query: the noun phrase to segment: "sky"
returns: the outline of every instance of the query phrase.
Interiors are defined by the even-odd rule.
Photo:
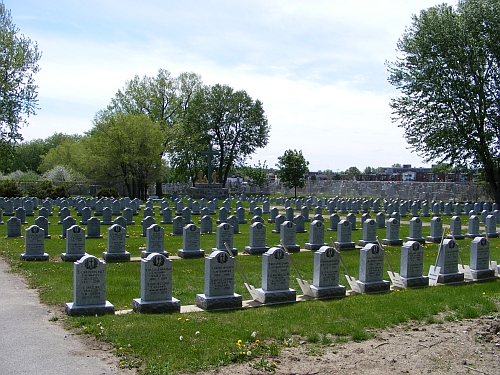
[[[36,42],[43,55],[39,62],[41,70],[35,77],[40,108],[22,131],[25,140],[46,138],[57,132],[68,134],[82,134],[91,129],[95,114],[106,107],[119,89],[136,76],[155,76],[159,69],[167,69],[174,77],[183,72],[199,73],[205,85],[226,84],[237,90],[244,90],[255,100],[261,100],[271,129],[267,147],[258,150],[246,164],[264,163],[274,168],[278,158],[288,149],[301,150],[312,171],[324,170],[343,171],[354,165],[363,171],[365,167],[389,167],[396,163],[422,167],[429,166],[405,142],[402,129],[391,121],[390,98],[400,94],[387,81],[386,61],[395,61],[398,55],[396,46],[406,27],[411,25],[411,15],[443,2],[438,0],[200,0],[83,0],[3,0],[21,34]]]

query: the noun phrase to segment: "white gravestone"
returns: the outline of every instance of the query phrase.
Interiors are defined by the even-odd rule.
[[[281,224],[280,237],[280,243],[284,244],[289,252],[300,252],[300,245],[296,244],[296,225],[291,221],[286,221]]]
[[[38,226],[44,230],[44,234],[46,239],[50,239],[51,237],[49,233],[49,224],[50,224],[46,216],[40,216],[35,219],[34,224]]]
[[[110,302],[106,300],[106,263],[91,255],[86,255],[76,262],[74,264],[73,299],[73,303],[65,303],[65,310],[68,315],[73,316],[89,316],[109,314],[114,314],[114,307]]]
[[[74,225],[67,229],[66,234],[66,252],[61,254],[61,259],[64,261],[69,261],[74,262],[82,258],[83,256],[88,255],[85,251],[85,229],[77,225]]]
[[[180,301],[172,296],[172,261],[162,254],[154,253],[150,253],[146,258],[141,260],[141,297],[132,301],[133,310],[137,312],[146,313],[169,313],[180,312]]]
[[[164,243],[165,239],[164,234],[164,228],[157,224],[153,224],[147,228],[146,233],[146,249],[141,252],[141,258],[146,258],[150,255],[154,253],[160,254],[168,258],[169,253],[164,249]]]
[[[440,272],[438,276],[438,283],[446,284],[457,283],[462,283],[464,280],[464,274],[458,271],[459,251],[459,247],[455,240],[449,239],[445,239],[442,244],[439,245],[438,255],[437,266],[440,267]]]
[[[235,259],[229,255],[227,251],[214,250],[209,256],[205,258],[205,269],[204,294],[196,294],[196,306],[206,310],[238,309],[242,307],[242,296],[234,293],[234,267]]]
[[[245,247],[245,252],[249,254],[262,254],[269,250],[269,248],[266,244],[266,229],[265,225],[261,222],[254,222],[250,227],[249,238],[250,236],[250,245]]]
[[[178,250],[177,255],[182,258],[200,258],[204,257],[205,253],[201,248],[201,233],[200,229],[194,224],[188,224],[183,229],[183,236],[182,249]]]
[[[390,281],[383,280],[384,258],[384,249],[377,244],[368,244],[360,250],[359,280],[357,280],[358,285],[362,293],[375,293],[390,291]]]
[[[107,251],[102,254],[105,261],[119,262],[122,261],[130,261],[130,253],[126,251],[126,229],[119,225],[115,224],[108,228],[107,233]]]
[[[233,229],[231,225],[227,223],[222,223],[217,226],[216,233],[216,247],[212,248],[212,252],[217,250],[222,251],[226,251],[225,243],[227,244],[233,255],[237,255],[239,251],[235,248],[233,248],[233,235],[234,237]]]
[[[399,238],[400,228],[400,222],[398,218],[392,218],[387,221],[386,234],[386,238],[383,239],[382,242],[383,245],[394,246],[399,246],[403,244],[403,240]]]
[[[100,230],[101,222],[99,218],[95,217],[91,217],[87,222],[87,238],[100,238],[104,237],[101,234]]]
[[[429,278],[422,275],[423,271],[423,260],[424,256],[423,251],[424,249],[420,242],[416,241],[407,241],[401,248],[400,274],[404,287],[421,287],[429,285]]]
[[[346,287],[339,284],[340,253],[336,251],[333,247],[326,246],[322,246],[319,250],[314,253],[314,269],[313,284],[310,288],[315,298],[325,298],[342,297],[346,295]]]
[[[431,219],[430,228],[430,235],[425,237],[426,242],[433,243],[440,243],[442,238],[443,232],[442,223],[442,219],[439,217],[435,216]]]
[[[495,270],[490,268],[490,241],[483,237],[477,237],[472,240],[470,247],[470,269],[472,276],[473,280],[482,280],[495,278]]]
[[[366,244],[371,243],[377,243],[377,235],[376,231],[377,227],[376,222],[374,219],[368,219],[363,221],[362,228],[362,239],[358,241],[358,246],[364,247]]]
[[[49,255],[44,252],[44,242],[45,238],[43,229],[35,225],[33,225],[25,229],[25,253],[20,255],[20,259],[29,261],[33,260],[40,261],[49,261]]]
[[[282,247],[273,247],[262,255],[262,287],[257,289],[256,288],[257,301],[264,304],[285,303],[296,302],[296,290],[289,288],[290,272],[290,256]]]
[[[309,242],[305,244],[305,249],[314,251],[318,250],[322,247],[328,245],[324,241],[324,233],[325,229],[322,221],[316,220],[310,224]]]
[[[420,243],[421,244],[425,244],[425,238],[422,237],[422,220],[418,217],[414,216],[410,221],[409,234],[409,236],[405,238],[405,242],[412,241],[416,241]]]
[[[352,240],[351,222],[347,220],[341,220],[337,226],[337,240],[335,243],[336,249],[344,250],[355,249],[355,244]]]

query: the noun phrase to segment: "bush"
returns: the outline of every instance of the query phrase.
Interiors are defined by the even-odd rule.
[[[118,192],[115,188],[102,188],[97,192],[95,196],[99,198],[106,197],[112,197],[117,199],[121,197],[120,196]]]
[[[19,187],[15,181],[13,180],[8,179],[1,182],[0,183],[0,196],[6,198],[19,197],[23,195]]]
[[[36,197],[40,199],[44,199],[48,197],[48,198],[55,199],[59,197],[69,197],[69,193],[64,185],[55,186],[52,181],[42,181],[33,186],[30,195]]]

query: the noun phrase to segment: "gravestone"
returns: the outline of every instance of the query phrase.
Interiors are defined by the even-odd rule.
[[[263,200],[262,206],[263,214],[269,214],[270,212],[270,202],[266,200],[264,202]]]
[[[43,207],[38,210],[38,215],[41,216],[42,216],[48,219],[50,215],[49,214],[49,210],[47,208]]]
[[[110,302],[106,300],[106,263],[91,255],[86,255],[76,262],[73,267],[74,271],[73,286],[73,303],[65,303],[65,313],[71,316],[91,316],[109,314],[114,314],[114,307]]]
[[[262,216],[263,214],[263,209],[259,207],[256,207],[254,210],[254,215],[257,216]]]
[[[236,211],[239,225],[240,224],[247,224],[247,221],[245,217],[245,209],[242,207],[238,207]]]
[[[465,236],[465,237],[470,238],[474,238],[480,236],[479,231],[479,218],[475,215],[473,215],[469,217],[468,224],[468,232]]]
[[[341,220],[339,215],[335,213],[330,216],[329,225],[329,231],[337,231],[337,228],[338,224],[340,221]]]
[[[483,237],[477,237],[472,240],[470,247],[470,268],[473,280],[482,280],[491,279],[495,278],[495,270],[490,268],[490,241]]]
[[[26,201],[25,199],[24,206],[25,212],[25,216],[34,216],[34,210],[33,212],[34,207],[34,203],[33,200],[29,199],[27,199]]]
[[[366,244],[373,243],[378,243],[376,229],[377,229],[375,220],[371,219],[366,219],[368,220],[363,221],[362,231],[363,231],[362,235],[362,239],[358,241],[358,246],[364,247]]]
[[[403,240],[399,238],[400,228],[400,221],[396,218],[392,218],[387,221],[386,236],[387,237],[382,240],[382,245],[395,246],[399,246],[403,244]]]
[[[422,237],[422,220],[418,217],[413,217],[410,221],[409,232],[409,236],[405,238],[405,242],[411,241],[415,241],[421,244],[425,244],[425,238]]]
[[[49,261],[49,255],[44,252],[44,242],[45,238],[43,229],[35,225],[33,225],[25,229],[25,252],[20,255],[20,260],[35,261]]]
[[[112,211],[110,207],[104,207],[102,213],[102,219],[101,223],[105,225],[112,225]]]
[[[422,275],[423,269],[423,262],[424,258],[423,253],[423,246],[417,241],[407,241],[401,248],[400,274],[404,287],[421,287],[429,285],[429,278]]]
[[[324,233],[325,229],[322,221],[314,221],[310,224],[309,241],[305,245],[305,249],[310,250],[316,251],[323,247],[328,245],[324,241]]]
[[[151,207],[145,207],[143,211],[143,218],[145,218],[149,216],[152,217],[154,217],[154,209]],[[182,212],[181,213],[182,215]]]
[[[126,261],[130,261],[130,253],[126,251],[126,229],[114,223],[107,231],[107,251],[102,254],[104,260],[107,261],[117,262]]]
[[[419,212],[418,205],[416,202],[413,202],[411,206],[411,216],[414,217],[418,217],[419,215],[418,210]]]
[[[146,258],[141,260],[141,297],[133,300],[132,305],[134,311],[144,313],[169,313],[180,312],[180,301],[172,296],[172,261],[162,254],[154,253],[150,253]]]
[[[309,222],[310,221],[309,214],[309,208],[307,206],[303,206],[301,209],[301,214],[304,218],[305,222]]]
[[[147,229],[154,224],[156,224],[156,220],[151,216],[146,216],[141,222],[142,228],[142,232],[140,236],[143,237],[147,237]]]
[[[240,234],[239,227],[239,222],[237,217],[233,215],[228,218],[227,223],[231,225],[233,228],[233,233],[236,234]]]
[[[425,236],[426,242],[433,243],[440,243],[443,235],[442,221],[440,217],[436,216],[431,219],[430,228],[430,235],[426,237]]]
[[[192,215],[200,215],[200,203],[197,201],[193,201],[191,211],[192,209]]]
[[[219,210],[219,219],[215,222],[218,223],[216,224],[227,223],[228,211],[229,210],[225,207],[221,207]]]
[[[440,272],[438,276],[438,283],[446,284],[457,283],[462,283],[464,280],[464,274],[458,271],[459,247],[455,240],[449,239],[445,239],[442,244],[439,245],[437,264],[437,266],[440,267]]]
[[[18,207],[15,211],[15,215],[19,220],[20,218],[21,224],[28,224],[26,220],[26,213],[24,208],[22,207]]]
[[[87,234],[86,238],[100,238],[104,237],[101,234],[100,230],[101,222],[99,218],[95,217],[91,217],[87,222]]]
[[[440,207],[439,203],[434,203],[432,207],[432,216],[435,217],[439,217],[440,215]]]
[[[193,223],[191,219],[191,210],[187,207],[186,207],[182,210],[182,214],[183,220],[184,225],[191,224]]]
[[[146,230],[146,249],[141,252],[141,258],[148,258],[151,254],[155,253],[160,254],[168,258],[169,254],[164,248],[164,242],[165,238],[164,233],[164,228],[157,224],[151,224]]]
[[[168,207],[166,207],[166,208],[162,210],[162,219],[161,223],[164,224],[171,224],[173,223],[172,218],[172,212],[170,208]]]
[[[15,215],[14,210],[13,200],[6,200],[4,203],[4,216],[13,216]]]
[[[281,224],[280,236],[280,240],[283,245],[287,248],[288,252],[300,252],[300,245],[296,244],[296,225],[291,221],[286,221]]]
[[[60,236],[60,238],[66,238],[66,234],[67,229],[74,225],[76,225],[76,221],[73,217],[69,216],[65,217],[62,223],[62,233]]]
[[[424,217],[428,217],[430,216],[429,211],[429,207],[428,202],[423,202],[422,205],[421,209],[422,211],[422,216]]]
[[[346,250],[355,249],[355,244],[352,240],[352,236],[351,225],[350,221],[346,220],[341,220],[337,226],[337,240],[335,243],[336,248],[339,250]]]
[[[39,216],[34,220],[34,224],[44,230],[44,233],[45,239],[50,239],[51,237],[49,233],[49,222],[47,218],[43,216]]]
[[[88,220],[91,216],[91,211],[90,207],[83,207],[81,211],[81,218],[80,225],[87,225],[88,221]]]
[[[271,232],[276,233],[280,233],[281,229],[281,224],[286,221],[286,220],[285,216],[281,215],[277,215],[274,221],[275,225],[274,230]]]
[[[294,209],[291,207],[287,207],[285,211],[285,217],[287,221],[293,221],[294,215]]]
[[[377,229],[381,229],[386,227],[385,222],[385,216],[383,212],[378,212],[375,219],[376,220],[377,228]]]
[[[499,233],[497,232],[496,223],[497,225],[496,219],[494,215],[487,215],[485,222],[485,228],[487,235],[488,238],[497,238],[499,237]]]
[[[205,253],[201,248],[201,233],[200,229],[194,224],[187,224],[183,229],[183,236],[182,249],[178,250],[177,255],[182,258],[200,258],[204,257]]]
[[[261,222],[255,222],[250,225],[249,242],[250,240],[249,246],[245,246],[245,252],[252,255],[257,254],[262,254],[269,250],[269,248],[266,244],[266,229],[265,225]]]
[[[355,217],[354,213],[348,213],[350,214],[346,215],[346,220],[350,221],[351,225],[351,229],[352,231],[357,230],[356,223],[356,215]]]
[[[135,221],[133,219],[133,210],[129,207],[125,207],[123,210],[123,216],[126,221],[126,224],[129,225],[135,225]]]
[[[296,233],[304,233],[306,232],[305,227],[305,218],[301,215],[297,215],[293,220],[296,226]]]
[[[172,235],[182,235],[183,233],[184,224],[183,219],[181,216],[177,216],[173,219],[172,228]]]
[[[61,254],[61,259],[66,262],[68,261],[73,262],[77,261],[83,257],[83,256],[88,255],[85,251],[85,229],[77,225],[73,225],[66,230],[66,252]]]
[[[95,205],[94,216],[102,216],[103,212],[102,211],[104,207],[104,202],[101,200],[99,200],[95,202]]]
[[[290,274],[290,256],[282,247],[273,247],[262,255],[262,287],[257,289],[256,290],[256,301],[265,304],[285,303],[296,302],[296,290],[289,288]]]
[[[235,259],[225,251],[215,250],[209,256],[205,258],[205,269],[204,294],[196,294],[196,305],[200,308],[208,311],[228,309],[238,309],[242,307],[242,296],[234,293],[234,271]],[[224,223],[218,227],[228,225],[230,224]]]
[[[233,248],[233,235],[234,237],[233,229],[231,225],[227,223],[222,223],[217,226],[216,231],[216,247],[211,249],[214,251],[227,251],[225,244],[226,243],[233,255],[237,255],[239,251],[235,248]]]
[[[200,232],[204,234],[213,232],[213,222],[212,218],[208,215],[204,215],[200,220]]]
[[[63,220],[67,217],[70,216],[70,211],[68,207],[64,207],[60,209],[59,214],[60,218],[58,224],[62,224]]]
[[[122,214],[121,210],[121,206],[120,201],[116,200],[115,199],[112,203],[111,207],[112,209],[112,215],[117,216],[121,216]]]
[[[460,216],[452,216],[450,220],[450,235],[447,236],[447,238],[451,238],[457,240],[461,240],[465,238],[465,237],[462,233],[462,222]]]
[[[264,219],[260,216],[253,216],[251,220],[251,224],[256,223],[254,222],[259,222],[264,224],[265,223]]]
[[[313,284],[310,288],[314,297],[319,299],[324,298],[342,297],[346,295],[346,290],[345,286],[339,285],[339,277],[340,255],[334,248],[326,246],[322,246],[319,250],[314,253],[314,269]]]
[[[384,257],[384,249],[377,244],[366,244],[360,251],[359,279],[357,283],[362,293],[375,293],[390,291],[390,282],[383,279]]]
[[[276,218],[279,214],[278,208],[277,207],[273,207],[270,212],[270,218],[268,219],[268,223],[274,223]]]

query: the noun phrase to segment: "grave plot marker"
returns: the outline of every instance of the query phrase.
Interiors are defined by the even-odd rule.
[[[313,284],[310,288],[313,297],[318,299],[325,298],[331,298],[342,297],[346,295],[346,290],[345,286],[339,285],[339,279],[340,253],[333,248],[325,245],[314,253],[314,269]]]
[[[177,255],[182,258],[201,258],[205,256],[205,251],[201,249],[201,233],[200,229],[194,224],[187,224],[183,229],[183,236],[182,249],[178,250]]]
[[[83,256],[88,255],[85,251],[85,229],[77,225],[74,225],[67,229],[66,234],[66,252],[61,254],[61,259],[66,262],[67,261],[75,262],[82,258]]]
[[[44,252],[44,241],[45,239],[44,230],[36,225],[33,225],[25,229],[25,252],[20,255],[20,260],[35,261],[49,261],[49,255]]]

